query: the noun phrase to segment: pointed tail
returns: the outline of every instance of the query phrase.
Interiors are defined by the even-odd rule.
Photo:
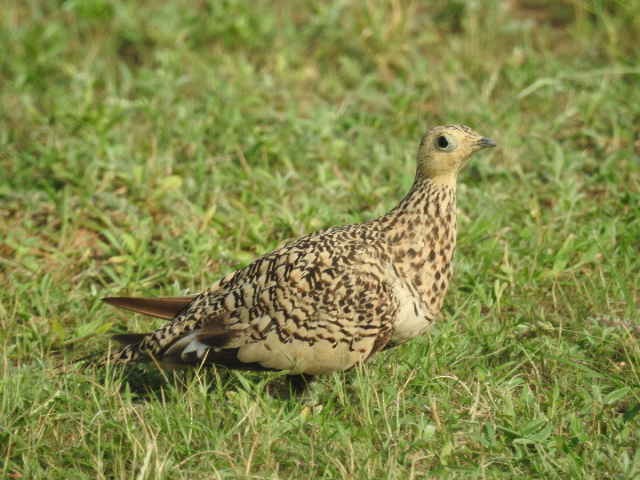
[[[124,297],[111,297],[103,298],[104,302],[114,306],[138,313],[168,320],[172,320],[177,316],[192,302],[195,297],[191,296],[185,297],[170,297],[148,298]],[[114,336],[112,338],[125,346],[113,352],[104,360],[100,362],[103,366],[105,364],[122,365],[132,363],[147,357],[142,347],[147,334],[141,333],[129,333]]]
[[[159,318],[168,319],[173,319],[186,307],[192,302],[195,297],[189,296],[187,297],[170,297],[148,298],[124,297],[111,297],[103,298],[104,302],[114,306],[135,312]]]

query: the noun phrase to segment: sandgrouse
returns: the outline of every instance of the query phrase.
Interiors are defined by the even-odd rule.
[[[415,182],[405,198],[386,215],[364,223],[335,227],[305,236],[259,258],[247,266],[220,279],[210,289],[191,297],[165,298],[105,298],[106,302],[119,307],[170,320],[162,327],[148,334],[127,334],[114,337],[125,345],[109,357],[108,362],[122,364],[151,359],[163,365],[198,365],[203,363],[254,370],[285,370],[292,374],[313,375],[348,369],[368,359],[376,352],[402,343],[424,332],[439,315],[452,273],[452,261],[456,239],[456,177],[472,153],[495,143],[462,124],[433,127],[424,135],[418,149]]]

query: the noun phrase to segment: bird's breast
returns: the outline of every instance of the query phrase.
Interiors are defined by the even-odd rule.
[[[390,341],[393,345],[402,343],[423,333],[431,324],[433,316],[427,309],[419,294],[415,288],[405,282],[397,281],[394,285],[394,293],[399,305],[394,324],[392,336]]]

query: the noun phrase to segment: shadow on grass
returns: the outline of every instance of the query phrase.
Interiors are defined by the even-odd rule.
[[[283,400],[296,399],[305,393],[313,380],[313,377],[305,375],[289,375],[276,373],[252,372],[240,371],[213,366],[199,368],[164,370],[154,366],[145,364],[107,369],[99,367],[95,367],[96,378],[102,382],[106,381],[108,376],[121,383],[121,390],[128,390],[132,395],[135,401],[140,402],[161,399],[166,391],[185,392],[196,382],[206,386],[207,391],[213,394],[223,392],[246,391],[256,395],[267,394],[273,398]]]

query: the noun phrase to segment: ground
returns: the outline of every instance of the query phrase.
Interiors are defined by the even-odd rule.
[[[630,478],[640,476],[640,144],[638,139],[640,120],[640,2],[516,0],[498,2],[216,1],[35,1],[2,3],[0,22],[0,476],[4,478],[314,478]],[[116,311],[99,302],[105,295],[180,295],[197,291],[287,239],[325,227],[369,219],[392,208],[412,183],[417,142],[428,125],[462,122],[497,141],[499,148],[475,157],[461,178],[459,193],[459,239],[454,278],[441,321],[432,333],[379,356],[360,370],[320,378],[305,394],[284,400],[266,392],[275,375],[206,370],[162,374],[154,369],[126,372],[76,368],[72,359],[108,349],[108,334],[149,330],[161,322]]]

